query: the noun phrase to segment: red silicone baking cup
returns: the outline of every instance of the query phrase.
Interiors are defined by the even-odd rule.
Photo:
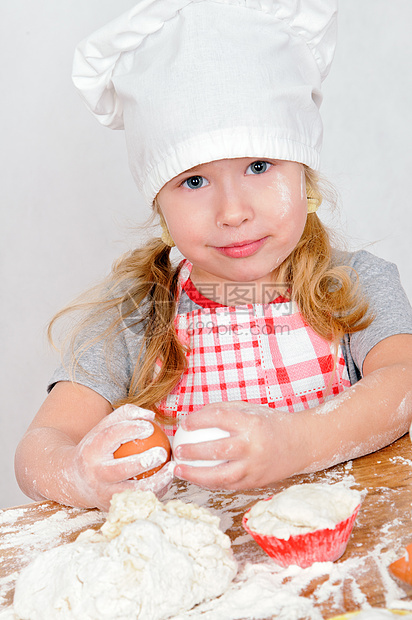
[[[242,522],[243,527],[275,562],[283,567],[294,565],[306,568],[317,562],[335,561],[343,555],[352,531],[360,507],[360,503],[348,518],[340,522],[332,529],[327,528],[316,530],[305,534],[291,535],[287,540],[268,535],[260,534],[251,530],[247,525],[249,510],[244,516]]]

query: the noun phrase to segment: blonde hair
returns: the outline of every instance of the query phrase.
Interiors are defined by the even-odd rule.
[[[74,311],[80,311],[80,318],[65,347],[70,349],[70,373],[75,382],[76,366],[81,365],[81,357],[95,342],[104,341],[107,360],[116,336],[130,327],[140,325],[143,331],[143,341],[131,379],[127,397],[115,403],[115,407],[129,403],[153,410],[162,422],[172,422],[158,410],[158,405],[175,387],[187,367],[187,348],[179,341],[174,325],[180,266],[173,266],[170,259],[170,248],[160,238],[154,238],[142,247],[127,253],[116,262],[109,277],[99,286],[92,289],[87,298],[80,298],[59,312],[50,322],[48,333],[51,342],[53,328],[58,320]],[[344,334],[364,330],[374,318],[368,315],[368,304],[361,293],[356,272],[347,266],[333,265],[332,249],[328,232],[316,214],[310,213],[300,240],[293,252],[282,264],[277,274],[277,281],[287,285],[292,299],[296,301],[305,320],[320,336],[337,345]],[[307,190],[310,196],[321,201],[322,197],[318,175],[305,166]],[[103,332],[78,345],[78,337],[83,329],[97,324],[104,317],[110,317]],[[155,200],[154,211],[160,213]],[[139,308],[139,318],[135,318]]]

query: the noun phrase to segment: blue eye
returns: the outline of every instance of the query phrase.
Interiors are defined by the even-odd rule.
[[[184,181],[183,180],[182,186],[184,186],[190,189],[197,189],[209,184],[209,183],[206,178],[199,175],[194,176],[190,177],[189,178]]]
[[[261,174],[267,171],[272,165],[272,164],[266,161],[263,161],[259,160],[254,162],[249,165],[246,171],[246,174],[255,174],[253,175]]]

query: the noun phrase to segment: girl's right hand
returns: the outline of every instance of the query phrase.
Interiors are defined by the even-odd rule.
[[[163,447],[154,447],[140,454],[116,459],[113,454],[121,444],[134,439],[143,439],[152,435],[154,429],[151,422],[155,416],[154,412],[129,404],[119,408],[99,422],[96,426],[85,435],[78,445],[71,447],[66,468],[70,485],[74,484],[79,495],[79,501],[86,507],[97,507],[107,512],[113,494],[128,490],[149,490],[160,496],[166,492],[173,478],[174,462],[167,463],[157,472],[148,478],[137,480],[130,479],[165,462],[168,455]]]

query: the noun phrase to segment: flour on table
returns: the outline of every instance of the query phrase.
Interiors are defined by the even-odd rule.
[[[252,530],[259,533],[274,536],[278,538],[287,539],[292,535],[302,534],[325,528],[334,529],[338,523],[349,517],[361,502],[361,493],[340,484],[331,485],[319,483],[317,484],[305,484],[295,485],[275,495],[269,500],[257,502],[251,509],[248,516],[248,527]]]
[[[316,609],[310,599],[299,595],[305,588],[319,573],[323,575],[331,563],[319,563],[306,570],[296,566],[283,569],[274,565],[257,565],[247,564],[237,578],[230,585],[226,592],[217,599],[203,603],[192,610],[174,617],[173,620],[241,620],[248,618],[255,620],[262,620],[270,618],[281,620],[322,620],[320,609]]]
[[[57,512],[47,517],[50,507],[48,503],[36,505],[38,520],[34,522],[27,518],[31,511],[31,506],[0,511],[0,609],[3,609],[9,591],[14,588],[15,581],[23,567],[33,560],[40,553],[48,549],[68,541],[68,537],[81,530],[100,525],[104,522],[103,513],[97,510],[87,511],[77,508],[63,507]],[[3,573],[6,558],[8,558],[6,573]],[[3,616],[0,612],[0,618],[3,620]]]
[[[219,519],[201,507],[176,500],[163,504],[150,492],[128,491],[113,497],[107,520],[99,531],[88,530],[79,535],[75,542],[57,547],[41,554],[21,572],[16,584],[14,603],[15,618],[26,620],[132,620],[162,620],[187,610],[204,601],[221,595],[228,587],[237,572],[237,565],[230,547],[230,539],[219,528]]]

